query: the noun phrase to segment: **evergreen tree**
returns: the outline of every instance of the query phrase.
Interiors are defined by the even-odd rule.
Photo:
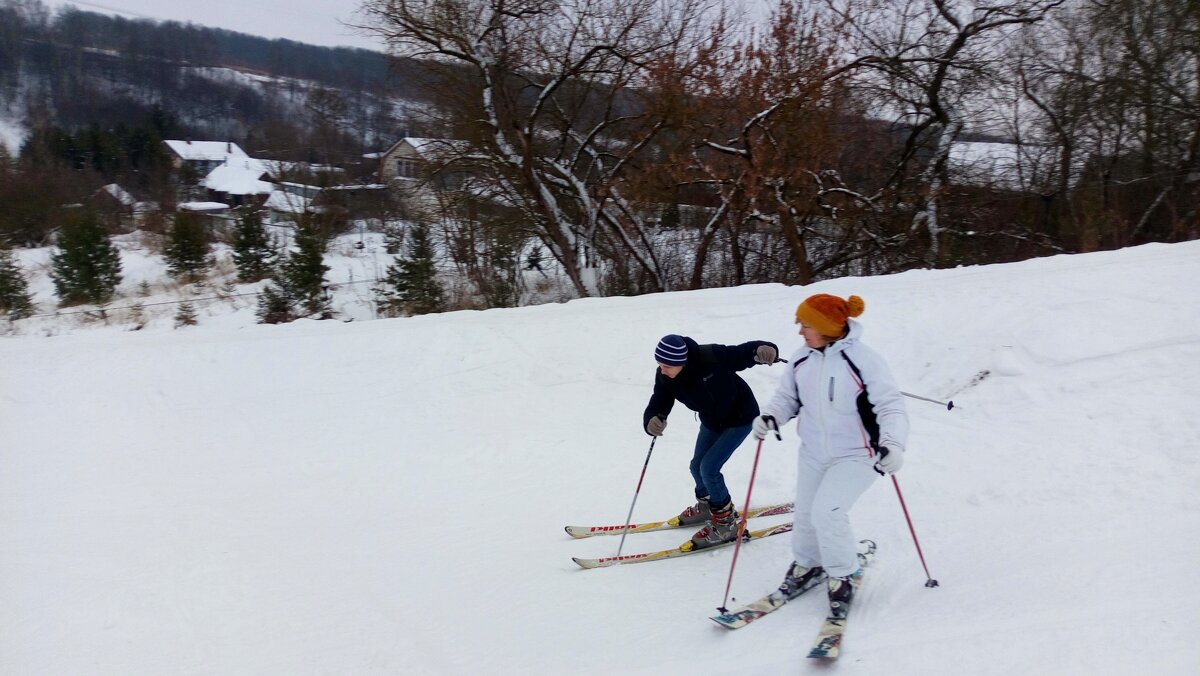
[[[167,245],[164,254],[168,264],[168,270],[172,276],[194,280],[211,267],[213,259],[210,253],[208,230],[202,218],[195,213],[182,212],[177,214],[168,235]]]
[[[27,282],[16,263],[15,258],[8,249],[0,248],[0,314],[7,314],[10,319],[19,319],[30,316],[33,310],[32,300],[28,292]]]
[[[128,308],[128,313],[127,317],[129,322],[132,326],[132,331],[138,331],[145,327],[147,319],[146,320],[145,306],[140,302],[138,302]]]
[[[174,324],[175,328],[180,328],[184,326],[192,326],[198,323],[196,311],[192,303],[183,301],[180,305],[174,318]]]
[[[250,211],[241,216],[234,234],[233,243],[233,258],[237,267],[239,281],[249,283],[259,281],[269,276],[273,262],[277,254],[272,244],[258,212]]]
[[[57,243],[60,250],[52,256],[52,269],[51,276],[62,305],[85,303],[101,304],[110,300],[120,279],[121,264],[118,250],[111,242],[97,215],[91,210],[70,214],[62,227]]]
[[[259,296],[256,314],[259,323],[274,324],[291,322],[297,318],[295,299],[288,288],[286,281],[278,270],[269,284],[265,286]]]
[[[384,226],[383,230],[386,253],[393,255],[401,253],[404,240],[404,228],[398,224],[394,223],[389,223]]]
[[[296,251],[291,252],[287,258],[280,266],[282,275],[286,280],[286,288],[303,314],[328,317],[331,312],[325,292],[325,274],[330,268],[322,263],[327,241],[316,223],[308,219],[302,219],[297,228],[295,236]]]
[[[322,263],[326,242],[316,222],[304,218],[297,227],[295,238],[296,250],[291,252],[274,268],[269,285],[265,286],[258,299],[257,319],[261,323],[280,323],[289,322],[303,316],[319,316],[327,319],[332,313],[326,296],[324,275],[330,268]]]
[[[428,228],[423,225],[417,225],[410,232],[406,244],[406,257],[398,259],[388,268],[383,287],[379,292],[381,304],[388,313],[406,313],[412,315],[440,312],[444,309],[443,301],[444,289],[437,279],[433,247],[428,235]]]

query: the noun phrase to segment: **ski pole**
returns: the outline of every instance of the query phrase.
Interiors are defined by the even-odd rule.
[[[616,556],[620,557],[623,546],[631,521],[632,515],[644,478],[653,450],[657,437],[653,437],[645,460],[629,512],[623,528],[620,542]]]
[[[925,586],[930,588],[939,586],[938,581],[932,578],[924,557],[911,519],[897,479],[893,473],[892,478],[898,497],[918,554],[925,572],[927,579]]]
[[[907,397],[941,405],[946,407],[948,411],[953,409],[955,405],[953,401],[945,402],[905,392],[901,392],[902,395]]]
[[[718,609],[721,613],[728,613],[727,607],[732,580],[745,530],[747,526],[750,501],[758,463],[764,439],[759,439],[753,465],[746,498],[743,507],[742,517],[739,527],[723,602]],[[775,433],[777,439],[782,440],[776,424]]]

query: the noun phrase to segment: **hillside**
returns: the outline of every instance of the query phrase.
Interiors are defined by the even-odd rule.
[[[913,400],[909,461],[898,476],[938,589],[928,589],[894,493],[882,480],[854,508],[855,531],[880,543],[836,669],[840,673],[939,676],[1193,674],[1200,670],[1200,591],[1182,582],[1200,555],[1196,408],[1200,405],[1200,244],[1193,242],[989,266],[834,281],[804,288],[767,285],[353,323],[305,322],[274,327],[231,322],[183,331],[73,331],[48,339],[29,335],[0,340],[0,665],[13,674],[384,674],[823,673],[803,657],[820,620],[822,600],[809,596],[742,631],[727,633],[705,619],[720,602],[732,554],[729,550],[623,568],[582,571],[569,558],[609,555],[616,539],[570,540],[561,526],[623,519],[649,443],[639,421],[650,390],[653,344],[662,333],[679,332],[710,342],[774,339],[788,354],[800,344],[790,320],[796,303],[811,292],[856,293],[866,299],[865,339],[888,357],[904,391],[957,402],[954,411]],[[691,493],[686,467],[697,422],[679,409],[652,457],[634,518],[666,517],[683,507]],[[777,585],[791,554],[783,536],[742,548],[732,595],[746,601]],[[765,442],[753,498],[763,503],[790,499],[797,441],[790,424],[782,442]],[[755,449],[747,442],[725,469],[736,500],[742,502]],[[779,366],[745,372],[760,400],[770,395],[782,370]],[[631,535],[628,552],[677,545],[680,533]]]
[[[13,155],[35,127],[51,125],[71,130],[90,127],[109,128],[145,118],[157,104],[180,121],[179,137],[229,139],[281,157],[300,159],[310,135],[323,125],[335,128],[340,137],[332,141],[326,128],[320,149],[347,163],[361,161],[361,153],[389,146],[403,129],[418,129],[423,97],[416,83],[426,71],[410,61],[394,60],[379,51],[318,46],[198,25],[111,16],[60,6],[54,14],[38,2],[0,1],[0,140]]]

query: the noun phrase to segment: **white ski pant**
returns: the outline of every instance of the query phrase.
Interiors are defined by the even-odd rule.
[[[873,461],[864,450],[859,453],[840,457],[813,453],[801,447],[799,456],[796,489],[792,547],[795,561],[804,567],[822,566],[830,577],[844,577],[853,574],[859,567],[856,542],[849,519],[850,509],[862,494],[879,476],[873,468]]]

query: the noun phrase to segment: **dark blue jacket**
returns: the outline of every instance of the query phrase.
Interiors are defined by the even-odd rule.
[[[707,428],[716,430],[749,425],[759,413],[758,404],[749,386],[736,372],[756,365],[755,354],[758,346],[775,344],[764,341],[753,341],[734,346],[714,344],[700,346],[689,337],[683,337],[688,349],[688,360],[679,374],[673,379],[656,372],[654,390],[644,414],[643,430],[653,416],[666,420],[676,400],[699,414],[700,421]]]

